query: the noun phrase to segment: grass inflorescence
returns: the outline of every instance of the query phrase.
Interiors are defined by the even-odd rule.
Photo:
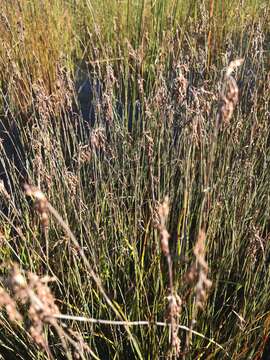
[[[193,1],[164,0],[112,1],[33,0],[27,1],[3,0],[0,5],[0,177],[0,257],[1,261],[0,312],[0,352],[2,358],[27,359],[118,359],[129,358],[148,359],[171,358],[196,359],[267,359],[269,355],[270,307],[269,297],[270,215],[269,54],[269,7],[267,1]]]

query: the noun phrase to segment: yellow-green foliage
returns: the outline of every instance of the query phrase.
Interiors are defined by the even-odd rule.
[[[167,55],[172,45],[170,39],[175,31],[182,33],[176,46],[182,47],[182,41],[188,37],[190,46],[195,49],[199,46],[207,46],[211,59],[224,49],[225,40],[235,34],[244,34],[245,29],[261,16],[265,16],[267,9],[264,2],[245,1],[240,3],[236,1],[214,1],[213,16],[209,21],[209,2],[184,2],[176,0],[159,0],[155,1],[145,0],[130,1],[84,0],[79,1],[61,0],[28,1],[2,0],[0,6],[1,15],[0,24],[0,80],[4,86],[9,88],[9,95],[15,107],[19,107],[23,111],[27,111],[32,101],[32,86],[37,82],[41,82],[47,91],[48,95],[54,92],[58,77],[59,68],[65,67],[72,71],[77,61],[86,60],[92,62],[110,62],[118,67],[130,60],[130,49],[140,50],[141,64],[147,70],[161,52]]]
[[[269,344],[270,242],[270,183],[269,110],[270,104],[269,73],[269,6],[267,0],[205,0],[201,1],[159,0],[1,0],[0,9],[0,180],[0,218],[0,354],[7,358],[8,349],[26,359],[74,358],[71,349],[81,353],[83,359],[89,359],[89,349],[77,347],[84,342],[90,347],[91,358],[102,359],[168,358],[172,348],[168,329],[155,324],[169,319],[175,331],[177,320],[182,326],[177,334],[171,333],[185,359],[260,359]],[[149,321],[152,326],[123,326],[112,324],[81,322],[73,318],[63,332],[36,299],[37,288],[42,299],[50,304],[54,298],[61,313],[79,317],[110,320]],[[92,108],[91,119],[83,119],[75,84],[79,79],[86,83]],[[22,317],[20,327],[10,323],[16,305]],[[20,267],[7,279],[6,265],[15,261]],[[20,173],[12,160],[20,156],[24,172]],[[55,279],[43,292],[48,275]],[[22,274],[28,277],[28,287],[22,279]],[[59,311],[50,305],[49,312]],[[32,185],[22,187],[22,181]],[[20,119],[32,120],[27,124]]]

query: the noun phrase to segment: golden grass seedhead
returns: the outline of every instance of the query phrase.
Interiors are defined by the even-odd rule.
[[[182,301],[180,297],[176,294],[172,294],[168,296],[169,303],[167,311],[167,317],[166,315],[167,320],[171,323],[172,327],[171,340],[172,351],[174,355],[178,355],[180,354],[181,346],[180,338],[178,336],[178,322],[180,315],[181,311]]]
[[[18,312],[16,303],[7,292],[6,290],[0,287],[0,309],[1,309],[5,308],[9,319],[10,319],[11,322],[20,322],[22,321],[22,317],[20,313]]]
[[[166,221],[169,213],[169,200],[168,196],[166,196],[162,204],[161,203],[158,209],[159,217],[160,217],[160,221],[164,226]]]
[[[231,62],[228,67],[225,76],[225,81],[223,90],[221,94],[219,111],[218,114],[218,123],[228,123],[232,117],[234,111],[239,99],[239,90],[237,84],[235,80],[232,76],[233,71],[243,63],[244,59],[238,59]]]
[[[221,104],[219,112],[219,115],[222,120],[222,122],[226,124],[229,123],[229,122],[232,117],[235,108],[237,103],[238,103],[238,96],[239,92],[238,87],[234,79],[233,78],[229,78],[227,87],[226,94],[221,96]]]
[[[34,198],[35,202],[35,209],[40,215],[43,228],[47,228],[49,224],[48,209],[47,210],[48,204],[48,202],[46,197],[42,191],[36,187],[26,184],[25,183],[24,187],[26,195],[31,197]]]
[[[45,196],[37,187],[29,185],[30,184],[25,184],[24,187],[25,192],[27,196],[33,197],[37,200],[39,201],[43,201],[47,199],[46,198]]]
[[[169,250],[169,241],[168,241],[170,236],[167,230],[165,229],[161,229],[160,231],[161,245],[161,249],[164,255],[165,256],[169,255],[170,251]]]
[[[226,77],[232,76],[231,75],[234,71],[236,69],[243,64],[244,60],[242,57],[241,59],[237,59],[233,61],[231,61],[227,69],[226,73]]]
[[[205,259],[205,247],[206,235],[204,229],[200,229],[197,242],[194,248],[194,254],[196,258],[196,265],[198,276],[197,283],[195,287],[196,299],[196,306],[201,309],[203,309],[205,301],[207,300],[207,293],[210,289],[213,283],[207,278],[208,270],[208,265]]]
[[[198,278],[198,272],[197,268],[195,264],[192,264],[191,267],[190,267],[185,275],[185,281],[190,284],[194,283]]]
[[[18,286],[19,287],[25,288],[27,285],[27,283],[23,275],[19,272],[17,268],[15,268],[14,273],[12,278],[14,285]]]
[[[205,260],[205,245],[206,235],[204,231],[205,230],[200,230],[197,242],[196,243],[194,249],[194,254],[196,258],[197,261],[202,268],[207,269],[208,269],[208,266]]]
[[[168,298],[169,304],[168,309],[168,313],[167,317],[169,321],[172,317],[174,317],[178,318],[180,315],[182,303],[182,301],[178,294],[174,295],[169,295]]]
[[[94,130],[92,130],[92,132],[90,136],[90,142],[92,149],[97,150],[105,150],[106,146],[106,140],[105,133],[105,129],[100,127]]]
[[[163,203],[159,205],[158,209],[159,221],[158,225],[157,225],[160,235],[160,239],[161,249],[164,255],[164,256],[168,256],[170,252],[169,247],[169,240],[170,236],[166,228],[166,222],[169,212],[169,200],[167,196],[166,196]]]

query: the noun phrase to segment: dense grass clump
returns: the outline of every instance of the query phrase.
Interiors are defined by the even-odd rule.
[[[188,1],[167,0],[147,1],[34,0],[28,1],[3,0],[0,5],[0,132],[1,139],[0,234],[1,283],[0,290],[0,353],[3,359],[151,359],[168,358],[203,359],[267,359],[270,355],[269,276],[270,248],[270,161],[269,102],[270,98],[269,9],[267,1]]]

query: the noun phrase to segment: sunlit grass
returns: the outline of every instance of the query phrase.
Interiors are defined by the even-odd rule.
[[[170,251],[172,256],[174,288],[183,301],[178,323],[199,332],[200,337],[179,329],[181,357],[188,359],[229,358],[246,359],[261,358],[269,336],[269,218],[270,214],[269,179],[269,11],[266,1],[242,1],[184,2],[175,0],[101,1],[32,1],[2,1],[0,23],[0,119],[6,128],[15,123],[18,127],[24,160],[24,181],[40,188],[71,230],[112,303],[111,307],[93,279],[78,248],[63,227],[49,215],[48,228],[40,216],[42,211],[26,198],[19,173],[15,168],[8,153],[6,132],[1,128],[1,136],[5,139],[1,148],[1,172],[6,174],[5,184],[10,192],[1,191],[0,239],[1,273],[4,286],[9,264],[17,262],[23,270],[54,277],[56,281],[50,284],[61,313],[97,319],[164,322],[168,306],[169,285],[168,268],[160,247],[157,209],[165,196],[169,196],[169,215],[166,225],[170,234]],[[130,327],[129,332],[119,326],[84,323],[69,321],[70,328],[79,332],[99,359],[141,358],[156,359],[170,355],[169,329],[142,326]],[[27,336],[29,330],[10,324],[5,312],[1,312],[0,353],[8,356],[8,347],[19,353],[23,359],[45,359],[49,357]],[[241,57],[245,61],[233,74],[239,88],[239,100],[230,119],[217,126],[216,119],[226,78],[225,71],[230,61]],[[202,228],[206,234],[206,256],[212,287],[206,291],[204,309],[199,311],[196,297],[196,275],[192,266],[197,261],[193,250]],[[92,103],[94,112],[90,127],[83,121],[75,83],[89,76],[93,83]],[[65,351],[57,335],[49,326],[47,336],[54,357],[60,358]],[[210,2],[214,6],[211,17]]]

